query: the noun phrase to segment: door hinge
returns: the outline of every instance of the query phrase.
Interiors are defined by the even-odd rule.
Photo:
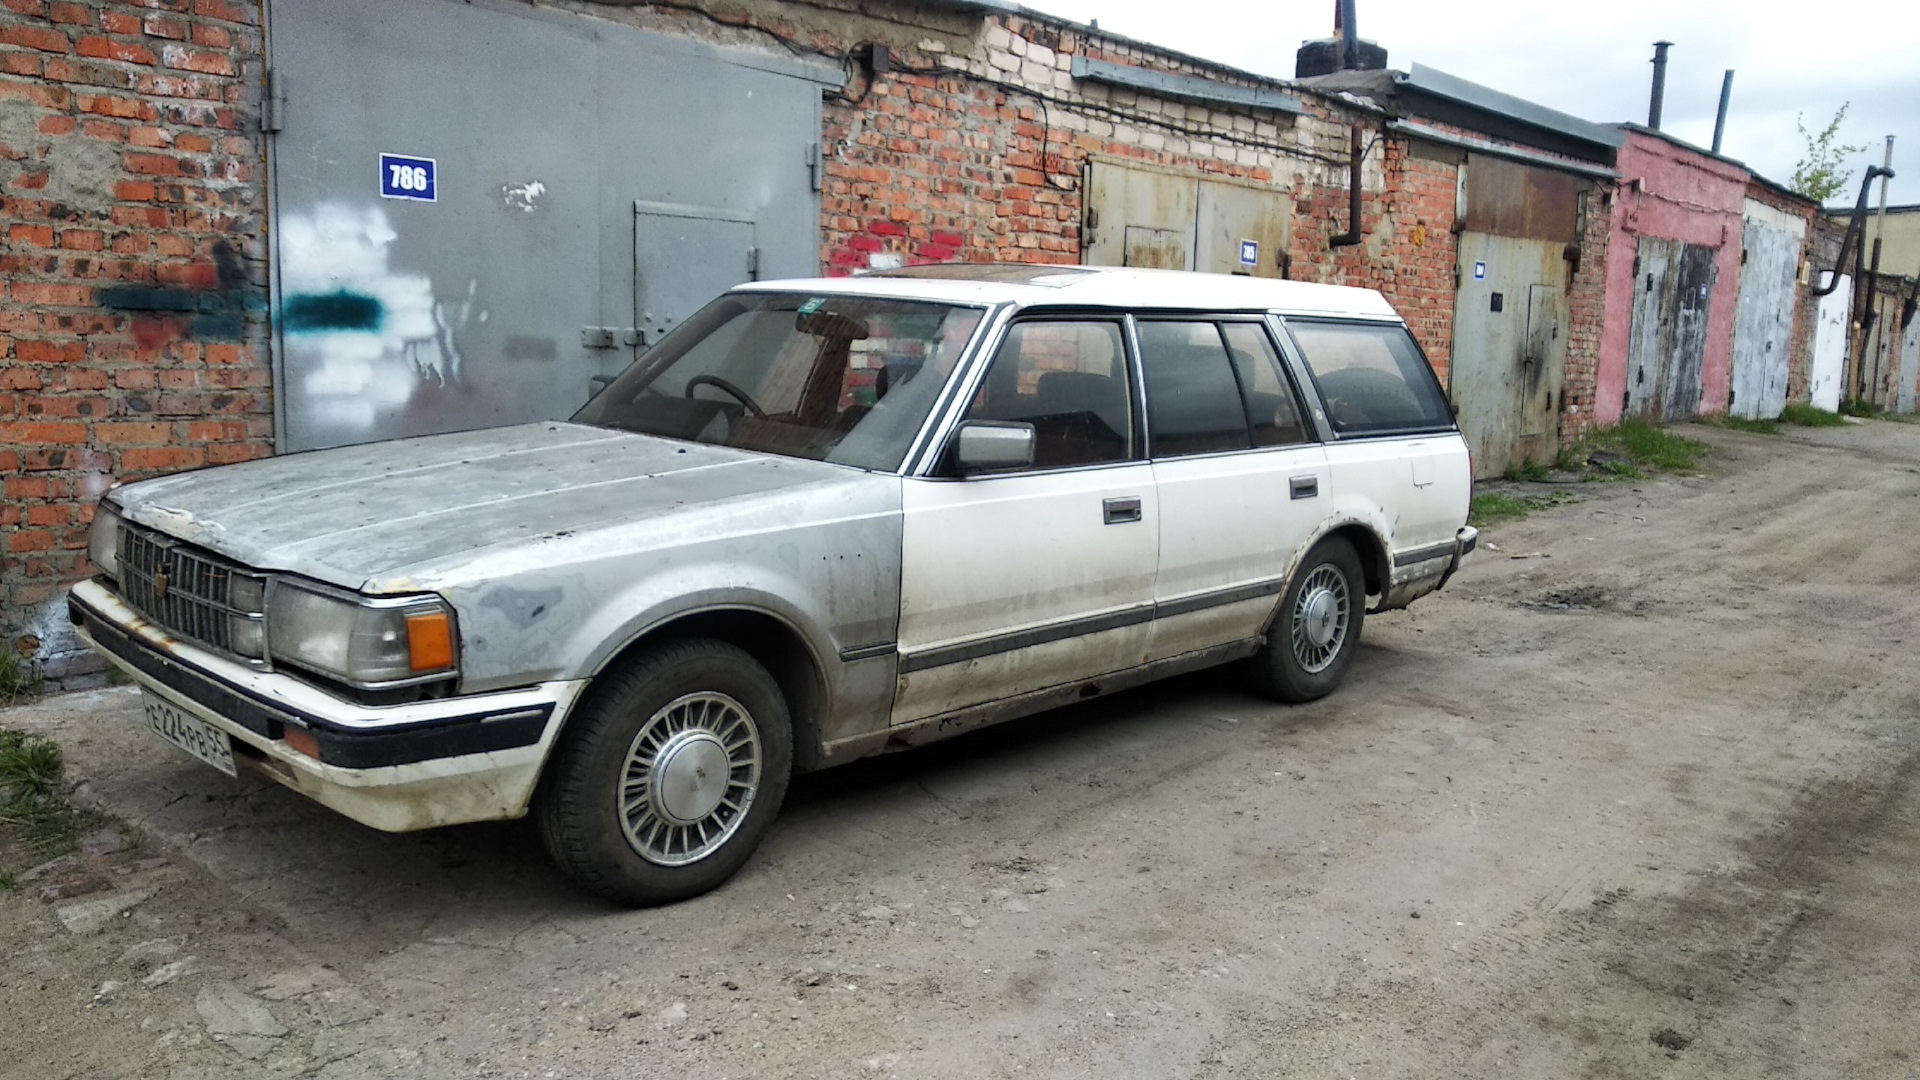
[[[821,143],[815,142],[808,142],[803,149],[805,162],[809,176],[810,190],[817,192],[823,190],[822,163]]]
[[[747,248],[746,270],[749,281],[758,281],[761,268],[761,249],[756,246]]]
[[[267,133],[277,133],[284,128],[285,97],[281,80],[273,70],[268,70],[265,74],[260,119],[260,131]]]

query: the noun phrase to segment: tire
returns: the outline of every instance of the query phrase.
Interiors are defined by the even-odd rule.
[[[1287,588],[1260,650],[1246,664],[1257,690],[1286,703],[1302,703],[1319,699],[1335,689],[1346,671],[1361,634],[1366,604],[1365,580],[1359,558],[1350,542],[1333,536],[1318,542],[1307,554]]]
[[[535,799],[534,812],[546,849],[558,869],[580,889],[620,904],[638,907],[668,903],[706,893],[736,873],[768,833],[786,792],[791,770],[793,735],[789,710],[776,682],[756,660],[736,647],[712,639],[688,639],[656,647],[601,678],[563,730]],[[646,767],[623,797],[622,778],[642,762]]]

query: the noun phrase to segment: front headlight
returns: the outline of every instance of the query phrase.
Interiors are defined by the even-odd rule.
[[[120,514],[103,499],[97,504],[90,528],[89,537],[88,557],[96,572],[110,579],[117,579],[119,571],[118,560],[122,530],[122,520]]]
[[[361,688],[452,674],[456,662],[452,614],[445,602],[434,596],[402,598],[354,598],[279,580],[267,600],[267,636],[273,659],[303,667]]]

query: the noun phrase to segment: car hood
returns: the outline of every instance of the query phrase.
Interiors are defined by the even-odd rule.
[[[557,422],[546,422],[287,455],[133,483],[109,495],[127,519],[259,569],[301,574],[344,587],[382,593],[420,587],[411,572],[456,564],[485,550],[540,542],[608,525],[688,513],[701,519],[701,533],[726,526],[712,511],[719,504],[745,505],[770,492],[872,479],[869,475],[838,466]]]

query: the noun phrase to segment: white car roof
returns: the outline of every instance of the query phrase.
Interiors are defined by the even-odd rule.
[[[1390,304],[1375,290],[1246,276],[1150,269],[1020,264],[944,264],[865,274],[853,277],[779,280],[749,283],[736,287],[736,291],[796,291],[830,295],[851,295],[944,301],[953,303],[1109,307],[1137,310],[1266,311],[1282,314],[1400,319]]]

